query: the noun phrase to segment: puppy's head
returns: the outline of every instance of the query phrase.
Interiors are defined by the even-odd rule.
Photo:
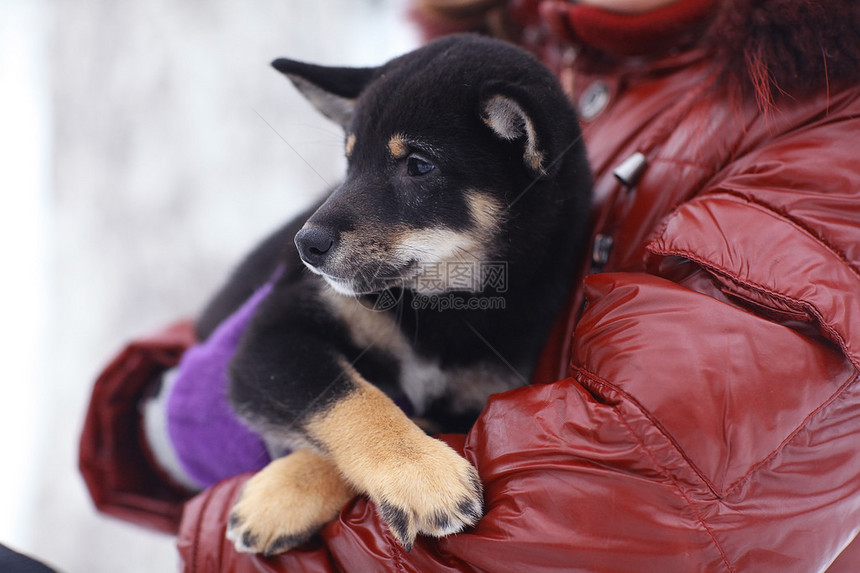
[[[392,287],[422,288],[432,284],[435,291],[451,287],[427,279],[451,263],[472,264],[505,260],[513,243],[526,251],[540,231],[532,227],[541,217],[559,206],[560,198],[547,189],[558,175],[566,145],[578,135],[575,117],[553,76],[531,56],[507,43],[466,35],[444,38],[375,68],[330,68],[281,59],[273,62],[321,112],[342,126],[345,132],[344,149],[348,162],[346,178],[297,234],[295,241],[303,262],[342,294],[366,294]]]

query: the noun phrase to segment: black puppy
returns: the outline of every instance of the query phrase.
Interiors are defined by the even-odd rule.
[[[328,68],[281,59],[273,62],[323,113],[344,127],[347,177],[315,211],[284,227],[250,255],[198,322],[203,338],[279,265],[283,270],[273,290],[257,310],[232,362],[230,397],[237,413],[270,442],[292,450],[249,480],[232,512],[228,534],[238,550],[273,554],[297,546],[333,517],[355,493],[368,494],[398,540],[408,549],[418,533],[444,537],[476,522],[482,514],[482,486],[473,467],[444,443],[429,436],[413,420],[429,431],[467,430],[489,395],[527,383],[553,320],[564,301],[584,249],[590,198],[590,174],[575,114],[552,74],[527,53],[508,44],[475,36],[455,36],[439,40],[376,68]],[[297,250],[283,247],[294,238]]]

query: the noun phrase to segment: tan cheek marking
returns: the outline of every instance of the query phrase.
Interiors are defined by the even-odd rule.
[[[355,146],[356,140],[356,135],[353,133],[347,137],[345,144],[345,153],[347,158],[351,157]]]
[[[503,219],[504,209],[501,203],[491,195],[475,190],[469,190],[466,195],[471,217],[475,223],[477,232],[486,240],[497,232]]]
[[[405,141],[403,136],[400,134],[396,134],[389,139],[388,147],[391,154],[395,159],[403,159],[408,153],[408,146]]]
[[[393,251],[396,257],[405,260],[413,259],[425,263],[439,263],[473,261],[480,259],[479,253],[483,247],[470,232],[428,228],[424,229],[399,231],[392,239],[394,246]]]

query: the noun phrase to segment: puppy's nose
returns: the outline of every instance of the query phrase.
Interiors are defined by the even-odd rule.
[[[301,258],[306,264],[317,268],[323,264],[331,251],[335,241],[335,237],[333,233],[327,230],[316,227],[304,228],[298,232],[295,238],[295,243]]]

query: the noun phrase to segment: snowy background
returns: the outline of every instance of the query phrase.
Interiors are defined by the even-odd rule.
[[[374,65],[411,48],[418,42],[404,15],[403,0],[241,0],[114,2],[107,0],[0,0],[0,347],[5,373],[0,389],[0,542],[39,558],[66,573],[164,572],[179,568],[173,539],[95,514],[76,467],[77,442],[93,378],[124,342],[177,318],[194,314],[244,251],[337,179],[342,165],[342,136],[336,127],[317,116],[282,77],[267,66],[273,57],[286,56],[327,64]]]

